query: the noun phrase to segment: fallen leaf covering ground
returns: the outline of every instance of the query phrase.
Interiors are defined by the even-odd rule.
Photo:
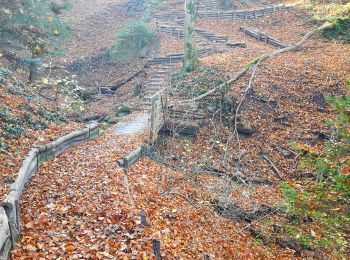
[[[48,104],[39,99],[29,92],[24,89],[20,82],[10,75],[1,78],[0,89],[0,118],[1,122],[0,135],[1,146],[0,155],[1,164],[0,167],[0,199],[3,200],[8,193],[10,184],[14,182],[17,176],[17,173],[25,157],[32,147],[39,145],[48,143],[83,126],[73,122],[63,122],[60,116],[51,109]]]
[[[203,174],[194,177],[188,171],[204,161],[218,168],[222,166],[222,147],[214,141],[229,135],[233,130],[215,121],[206,121],[207,127],[202,130],[197,139],[189,144],[191,152],[187,154],[184,148],[189,142],[176,139],[167,140],[160,148],[169,155],[177,155],[188,168],[178,171],[144,158],[126,173],[116,166],[116,161],[146,140],[148,134],[128,138],[116,135],[112,129],[96,140],[71,149],[43,166],[41,170],[28,185],[21,204],[22,238],[13,254],[14,259],[62,258],[66,259],[93,258],[97,259],[120,258],[148,259],[153,257],[152,244],[154,239],[161,240],[161,251],[165,259],[200,259],[207,255],[220,259],[245,259],[296,258],[293,250],[272,244],[264,245],[258,243],[247,230],[247,226],[240,222],[231,221],[216,213],[210,204],[224,195],[229,198],[229,202],[238,203],[242,209],[251,210],[261,203],[274,206],[283,201],[282,194],[270,165],[261,158],[258,147],[263,148],[281,171],[285,179],[293,178],[297,173],[298,158],[286,158],[282,149],[290,149],[289,143],[295,141],[316,149],[321,149],[323,136],[330,134],[323,121],[333,116],[323,101],[326,95],[342,94],[341,88],[344,80],[350,77],[348,68],[350,51],[349,45],[328,42],[316,37],[295,53],[288,53],[264,62],[257,70],[253,86],[255,93],[247,96],[242,108],[241,119],[243,123],[254,127],[255,131],[252,136],[240,139],[242,156],[240,169],[245,175],[271,181],[272,185],[257,185],[246,187],[234,184],[234,189],[227,192],[227,179]],[[201,65],[219,67],[226,75],[233,75],[254,58],[275,48],[239,32],[239,26],[258,28],[285,43],[294,43],[314,26],[302,22],[309,16],[304,11],[292,10],[285,13],[280,13],[254,21],[218,21],[198,20],[198,26],[216,34],[227,35],[232,42],[245,41],[248,48],[234,49],[227,53],[214,55],[201,59]],[[166,48],[172,37],[162,36],[160,54],[169,54],[180,51],[180,40]],[[248,75],[236,82],[229,94],[240,98],[249,79]],[[137,102],[137,98],[129,99],[133,82],[122,87],[120,92],[126,102]],[[232,159],[230,171],[236,170],[234,164],[238,150],[237,143],[233,140],[228,148]],[[100,111],[108,111],[111,99],[103,97],[99,102]],[[140,211],[147,215],[148,227],[141,226]],[[270,221],[277,221],[279,216],[274,216]],[[216,137],[217,128],[222,132]]]
[[[156,239],[161,241],[161,253],[167,259],[200,259],[206,254],[220,259],[235,258],[255,259],[268,257],[267,253],[254,246],[254,242],[245,233],[240,224],[231,222],[217,215],[209,204],[207,194],[183,181],[183,173],[175,171],[144,158],[125,173],[123,169],[116,167],[115,161],[144,142],[145,135],[131,137],[119,136],[111,129],[98,139],[69,150],[43,166],[27,187],[21,205],[22,238],[13,252],[14,260],[23,256],[27,259],[56,259],[60,257],[66,259],[90,258],[95,259],[111,259],[120,258],[149,259],[153,257],[152,241]],[[164,192],[176,192],[188,197],[199,206],[195,207],[181,197]],[[141,226],[140,211],[147,215],[147,227]],[[130,194],[126,191],[128,186]]]

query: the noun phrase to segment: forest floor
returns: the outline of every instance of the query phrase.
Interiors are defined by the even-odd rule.
[[[68,150],[63,154],[44,164],[39,172],[31,179],[21,200],[21,237],[12,255],[12,259],[154,259],[152,242],[161,240],[161,251],[164,259],[262,259],[321,258],[320,252],[312,252],[273,241],[264,243],[254,235],[251,228],[259,229],[259,219],[276,224],[284,218],[277,214],[269,214],[245,221],[220,214],[215,205],[224,202],[227,208],[232,205],[245,212],[253,212],[262,206],[280,207],[284,199],[279,184],[303,173],[298,169],[299,159],[291,150],[290,142],[300,143],[309,149],[321,149],[324,140],[330,133],[324,122],[334,116],[325,100],[326,96],[341,94],[344,80],[350,78],[349,64],[350,50],[349,45],[313,38],[301,49],[266,61],[257,69],[253,84],[254,91],[247,95],[240,114],[241,122],[254,130],[251,136],[241,135],[239,145],[227,124],[208,111],[205,104],[199,108],[207,117],[201,123],[197,139],[161,138],[156,147],[157,154],[166,164],[145,157],[127,170],[118,167],[116,161],[147,141],[148,133],[144,132],[133,135],[117,134],[113,126],[99,138]],[[66,76],[77,75],[79,82],[90,87],[110,85],[143,68],[146,60],[139,60],[127,65],[105,60],[108,50],[114,43],[115,32],[126,24],[141,17],[139,12],[125,12],[125,4],[129,1],[103,0],[77,0],[74,8],[62,18],[72,27],[74,37],[64,44],[68,54],[58,62],[59,68],[52,74]],[[297,8],[255,20],[235,21],[198,19],[197,26],[215,34],[228,36],[231,42],[245,42],[247,47],[214,54],[200,59],[200,68],[218,68],[223,79],[228,79],[252,59],[277,48],[251,38],[239,31],[239,27],[257,28],[287,44],[295,43],[306,33],[314,28],[314,24],[306,23],[309,13]],[[90,103],[85,117],[114,114],[113,108],[122,103],[136,108],[141,99],[132,95],[132,89],[135,84],[144,82],[147,76],[141,76],[124,85],[112,96],[99,95]],[[158,56],[181,52],[184,48],[181,40],[161,34]],[[224,176],[223,172],[198,174],[197,169],[209,166],[215,170],[239,174],[261,182],[243,184]],[[240,99],[250,79],[250,74],[237,81],[227,95]],[[50,133],[40,141],[44,142],[82,125],[69,123],[65,128]],[[269,162],[261,156],[262,149],[281,172],[283,180],[278,179]],[[27,149],[18,154],[11,169],[13,177]],[[191,85],[197,77],[203,77],[202,72],[195,72],[186,79]],[[147,226],[141,223],[141,211],[147,216]],[[262,1],[255,1],[247,7],[258,7]],[[5,167],[1,175],[6,176],[9,167]],[[174,95],[174,102],[184,96]],[[173,72],[177,72],[179,66],[174,66]],[[28,139],[26,146],[34,145]],[[219,94],[208,101],[219,98]]]

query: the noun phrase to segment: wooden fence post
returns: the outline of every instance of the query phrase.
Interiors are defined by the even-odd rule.
[[[156,137],[155,135],[156,135],[155,131],[157,122],[157,104],[156,99],[154,96],[152,100],[151,115],[151,130],[150,137],[151,141],[154,141]]]
[[[153,240],[153,248],[154,254],[157,260],[161,260],[160,244],[160,241],[158,240]]]
[[[168,102],[169,96],[169,90],[167,87],[165,90],[165,103],[164,108],[166,115],[165,114],[165,119],[167,120],[169,116]]]

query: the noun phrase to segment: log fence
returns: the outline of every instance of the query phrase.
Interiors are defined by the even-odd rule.
[[[180,39],[184,37],[183,26],[170,25],[166,24],[163,24],[159,25],[158,23],[157,28],[157,32],[160,33],[164,33],[171,36],[174,36]],[[210,32],[208,32],[202,29],[195,29],[195,33],[196,33],[209,40],[213,42],[227,42],[229,37],[221,35],[216,35]]]
[[[73,132],[45,145],[34,147],[28,154],[26,158],[23,162],[15,181],[10,187],[10,192],[2,202],[0,206],[0,259],[8,259],[11,250],[15,248],[15,242],[20,233],[19,214],[19,201],[24,189],[25,185],[35,173],[39,171],[41,165],[46,161],[60,154],[69,148],[91,139],[99,135],[99,128],[97,123],[90,123],[86,128]]]
[[[273,5],[275,6],[266,7],[258,9],[252,10],[232,10],[228,11],[212,10],[206,11],[198,10],[197,15],[199,18],[206,19],[210,19],[243,20],[247,20],[256,19],[260,17],[269,16],[277,12],[280,12],[288,10],[293,6],[287,5]]]
[[[151,112],[151,116],[150,120],[151,124],[150,135],[150,141],[153,142],[156,140],[159,132],[167,120],[169,116],[168,101],[168,88],[165,87],[151,97],[150,98],[152,103]]]
[[[267,34],[256,29],[249,29],[242,27],[241,26],[239,30],[252,37],[258,40],[259,41],[261,41],[279,48],[284,48],[288,46],[289,45],[285,44],[278,40],[267,35]]]
[[[146,67],[150,67],[155,65],[168,64],[173,64],[180,63],[183,61],[184,55],[183,53],[178,53],[174,54],[168,55],[161,57],[157,57],[152,60],[151,60],[144,66]],[[225,50],[213,48],[203,48],[205,49],[201,49],[197,50],[197,55],[198,57],[202,57],[215,53],[220,53],[225,51]]]

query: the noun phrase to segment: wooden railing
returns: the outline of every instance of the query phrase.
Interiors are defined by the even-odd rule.
[[[165,87],[151,97],[152,105],[151,110],[151,114],[150,123],[151,121],[150,138],[151,142],[154,142],[157,138],[159,132],[163,126],[169,115],[168,108],[168,88]]]
[[[203,19],[207,18],[208,19],[217,19],[238,20],[245,20],[256,19],[260,17],[272,15],[274,13],[278,12],[285,11],[291,8],[293,6],[281,5],[274,5],[274,6],[259,8],[261,9],[249,10],[232,10],[228,11],[216,10],[198,11],[197,14],[198,17]]]
[[[70,147],[78,145],[99,135],[99,125],[96,123],[88,124],[86,128],[73,132],[45,145],[34,147],[28,154],[19,171],[15,181],[11,186],[10,192],[1,203],[0,208],[0,259],[9,259],[10,251],[15,248],[16,240],[20,234],[19,211],[19,201],[25,185],[34,174],[39,171],[40,166],[46,161],[60,154]]]
[[[267,35],[267,34],[256,29],[249,29],[242,27],[241,26],[239,30],[252,37],[258,40],[259,41],[266,42],[264,43],[269,44],[280,48],[284,48],[288,46],[289,45],[285,44],[278,40]]]

